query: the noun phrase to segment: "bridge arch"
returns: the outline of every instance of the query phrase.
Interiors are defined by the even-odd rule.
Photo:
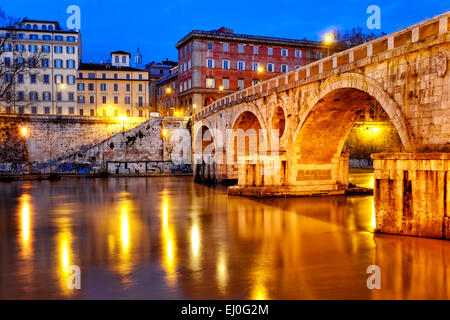
[[[228,175],[230,179],[237,179],[238,169],[238,155],[244,155],[247,157],[260,160],[260,156],[264,154],[268,149],[268,135],[266,123],[259,109],[254,104],[248,103],[238,109],[233,115],[230,128],[228,127],[227,137],[226,158],[228,168]]]
[[[375,80],[360,74],[348,73],[339,76],[335,76],[323,82],[306,100],[301,109],[299,122],[295,131],[288,155],[289,159],[290,183],[295,184],[302,183],[307,184],[309,180],[315,180],[315,183],[325,182],[346,184],[346,173],[341,175],[348,167],[344,169],[341,154],[346,139],[358,116],[359,112],[364,110],[369,104],[378,102],[389,117],[401,140],[405,151],[412,152],[414,148],[413,136],[409,125],[400,107],[390,95],[385,92]]]

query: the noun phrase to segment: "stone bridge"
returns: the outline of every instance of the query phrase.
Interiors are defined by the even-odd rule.
[[[192,133],[194,176],[197,180],[220,182],[229,179],[238,179],[238,186],[229,188],[229,194],[261,196],[309,195],[316,194],[343,194],[348,184],[348,155],[342,153],[344,143],[359,114],[370,104],[379,104],[389,117],[403,144],[403,153],[374,154],[375,202],[378,230],[386,232],[450,239],[450,225],[448,215],[450,203],[450,78],[447,70],[450,53],[450,11],[413,26],[352,48],[225,97],[198,111],[193,117]]]

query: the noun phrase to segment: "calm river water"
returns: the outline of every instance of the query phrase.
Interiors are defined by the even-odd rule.
[[[193,183],[191,177],[157,178],[63,179],[59,181],[31,181],[0,183],[0,299],[55,299],[63,298],[86,299],[344,299],[450,299],[450,241],[374,234],[373,198],[369,196],[269,199],[259,200],[227,196],[225,187],[213,188]],[[367,289],[367,266],[375,264],[381,268],[381,290]],[[68,268],[71,264],[81,267],[81,290],[71,290],[67,288]],[[351,177],[359,184],[370,185],[371,174],[358,173]]]

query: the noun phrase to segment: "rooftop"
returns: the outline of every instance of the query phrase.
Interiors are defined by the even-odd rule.
[[[278,45],[283,45],[303,47],[325,48],[327,46],[321,42],[304,39],[299,40],[297,39],[280,38],[274,37],[260,36],[241,34],[235,34],[232,29],[221,27],[220,29],[216,30],[207,31],[197,30],[192,31],[179,41],[176,45],[177,49],[189,41],[193,39],[200,39],[223,40],[235,42],[249,42],[265,44]],[[335,46],[339,46],[337,43]]]
[[[91,71],[100,70],[104,70],[109,71],[107,70],[124,71],[136,71],[147,72],[147,70],[139,69],[131,67],[127,67],[113,66],[112,64],[108,63],[81,63],[78,69],[79,70],[93,70]]]

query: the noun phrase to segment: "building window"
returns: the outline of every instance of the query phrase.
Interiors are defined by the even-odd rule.
[[[128,93],[131,89],[131,85],[130,84],[126,84],[126,90]]]
[[[212,59],[207,59],[207,68],[214,68],[214,60]]]
[[[288,71],[288,65],[284,64],[282,64],[281,67],[281,72],[283,73],[287,73]]]
[[[118,90],[118,84],[113,84],[113,89],[116,93]]]
[[[37,107],[36,106],[32,106],[31,109],[31,113],[33,114],[37,114]]]
[[[74,36],[67,36],[67,41],[72,42],[76,41],[76,37]]]
[[[127,61],[126,56],[122,56],[122,63],[126,63]]]
[[[244,53],[244,45],[243,44],[239,44],[238,47],[238,52],[240,53]]]
[[[85,84],[83,83],[78,83],[78,91],[84,91],[85,89]]]
[[[125,104],[129,104],[127,105],[131,104],[131,100],[130,96],[126,96],[125,99]]]
[[[229,69],[230,67],[230,61],[228,60],[223,60],[222,63],[222,68],[225,69]]]
[[[106,92],[106,83],[101,83],[100,88],[102,89],[100,90],[104,92],[105,90]]]
[[[83,78],[83,74],[81,71],[79,74],[79,78],[82,79]]]
[[[118,79],[118,74],[116,72],[114,75],[114,79],[118,80],[116,79]]]
[[[213,50],[213,43],[212,42],[208,42],[207,47],[208,50]]]
[[[114,104],[118,104],[118,96],[114,96]]]
[[[12,60],[8,57],[5,57],[4,59],[4,63],[5,67],[9,67],[10,65],[10,61]]]
[[[68,95],[69,99],[67,100],[71,101],[74,101],[74,93],[73,92],[69,92]]]
[[[18,94],[18,100],[23,100],[24,98],[24,92],[23,91],[19,91]]]
[[[94,83],[88,83],[88,90],[90,91],[94,91]]]
[[[72,85],[75,84],[76,78],[75,80],[75,76],[71,75],[68,75],[67,78],[67,83]]]
[[[89,75],[89,79],[94,79],[95,77],[95,73],[89,73],[88,77]]]
[[[188,63],[188,69],[191,69],[191,60],[189,60]]]
[[[57,53],[63,53],[63,47],[61,46],[54,46],[54,52]]]
[[[295,50],[295,57],[298,58],[302,58],[302,51],[300,50]]]
[[[94,109],[90,109],[90,116],[95,116],[95,110]]]
[[[55,59],[54,62],[54,67],[57,68],[63,68],[63,60],[59,59]]]
[[[46,106],[48,107],[44,107],[44,113],[46,114],[50,114],[50,107]]]
[[[32,74],[31,76],[30,74],[30,82],[31,84],[35,84],[36,82],[36,75]]]
[[[107,97],[106,96],[102,96],[102,103],[104,104],[108,103],[105,101],[107,101]]]
[[[286,49],[281,49],[281,56],[288,56],[288,50]]]
[[[63,36],[57,35],[55,37],[56,42],[57,41],[63,41]]]
[[[75,52],[75,47],[73,46],[67,46],[66,49],[67,54],[74,54]]]
[[[228,52],[229,50],[229,44],[227,43],[223,43],[223,50],[224,52]]]
[[[45,53],[49,53],[50,51],[50,46],[48,45],[44,45],[41,47],[41,51]]]
[[[75,60],[67,60],[66,63],[66,67],[70,69],[74,69],[75,67]]]
[[[126,75],[126,79],[129,80],[130,80],[131,76],[131,75],[127,73]]]
[[[37,50],[37,46],[35,45],[29,45],[28,50],[30,52],[36,52]]]
[[[143,75],[141,74],[139,74],[138,79],[141,80],[143,79]]]
[[[270,47],[268,49],[268,55],[273,55],[273,49],[274,48]]]
[[[102,73],[102,79],[106,79],[106,73]]]
[[[57,92],[57,101],[62,101],[62,93],[61,92]]]
[[[215,83],[213,82],[215,82],[213,78],[207,78],[206,81],[206,88],[213,88],[215,87]]]
[[[90,96],[90,104],[94,104],[95,102],[95,97],[94,96]]]
[[[252,70],[254,71],[258,71],[259,65],[261,65],[257,62],[253,62],[252,65]]]
[[[274,72],[274,64],[272,63],[268,63],[267,66],[267,72]]]
[[[43,92],[43,100],[46,101],[51,101],[51,93],[49,92]]]
[[[300,69],[302,67],[300,65],[296,65],[295,68],[296,69]]]
[[[57,114],[62,114],[62,107],[57,107]]]
[[[139,84],[138,87],[138,91],[141,92],[143,91],[143,87],[142,84]]]
[[[22,114],[24,113],[24,108],[25,107],[21,106],[19,108],[19,113]]]
[[[223,88],[225,89],[229,89],[229,79],[223,79]]]
[[[244,89],[244,80],[242,79],[238,79],[238,88],[236,89],[240,90]]]
[[[17,79],[18,83],[23,83],[24,81],[24,75],[22,74],[18,74],[18,75]]]
[[[119,63],[119,56],[116,56],[115,58],[115,62],[118,63]]]
[[[49,59],[42,59],[42,67],[44,68],[48,68],[49,66]]]
[[[259,52],[259,47],[257,46],[253,46],[253,54],[258,54]]]
[[[143,106],[143,98],[144,97],[140,96],[138,98],[138,106],[141,107]]]
[[[85,103],[85,96],[81,95],[79,95],[78,98],[78,103],[83,104]]]
[[[139,110],[139,117],[143,117],[143,110]]]
[[[69,114],[73,115],[75,112],[74,111],[74,107],[69,107]]]
[[[79,112],[80,116],[83,116],[84,114],[84,109],[80,109]]]

